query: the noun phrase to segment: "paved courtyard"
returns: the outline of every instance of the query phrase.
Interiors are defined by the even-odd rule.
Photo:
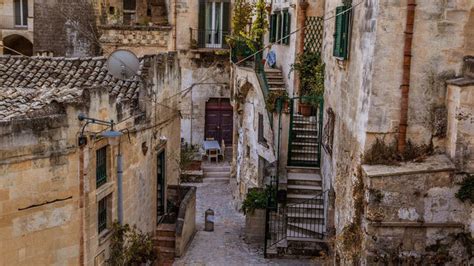
[[[197,195],[196,220],[197,232],[184,257],[176,260],[174,265],[223,265],[227,266],[236,265],[315,265],[315,262],[308,260],[268,259],[263,259],[263,249],[255,246],[248,245],[244,240],[244,234],[245,218],[242,213],[236,211],[232,202],[232,194],[229,184],[202,183],[197,184],[191,184],[197,187]],[[204,231],[204,212],[209,208],[213,209],[215,213],[215,219],[214,232],[208,232]]]

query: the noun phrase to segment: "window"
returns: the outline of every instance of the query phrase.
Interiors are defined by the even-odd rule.
[[[269,41],[272,43],[277,43],[281,44],[288,45],[290,41],[290,37],[288,36],[291,32],[291,15],[286,8],[285,10],[276,12],[270,16],[270,24]],[[286,37],[283,39],[281,38]]]
[[[130,25],[135,22],[136,4],[136,0],[124,0],[123,3],[123,24],[126,25]]]
[[[26,0],[15,0],[14,2],[15,22],[15,26],[18,26],[25,27],[29,24],[27,23],[28,13],[28,1]]]
[[[266,141],[264,135],[264,119],[262,114],[258,114],[258,142],[262,144],[266,144]]]
[[[108,197],[105,197],[98,202],[98,232],[99,234],[107,228],[108,218],[108,209],[107,211],[108,200],[110,196],[106,196]]]
[[[230,12],[230,5],[229,1],[208,1],[200,0],[199,5],[199,23],[198,36],[200,47],[215,48],[222,48],[225,41],[225,37],[229,34],[230,28],[229,24]]]
[[[99,187],[107,182],[107,146],[104,147],[96,151],[96,188],[100,188]]]
[[[350,40],[350,36],[351,6],[349,5],[344,5],[336,8],[335,28],[334,39],[333,56],[346,60],[348,57],[349,46]]]

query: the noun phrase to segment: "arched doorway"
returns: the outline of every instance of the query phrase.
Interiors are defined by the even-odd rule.
[[[33,44],[26,38],[20,35],[15,34],[7,36],[3,40],[3,54],[18,55],[20,54],[28,56],[32,56],[33,54]],[[13,50],[11,50],[5,47],[8,47],[12,49]]]

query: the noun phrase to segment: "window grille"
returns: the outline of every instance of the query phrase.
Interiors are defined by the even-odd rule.
[[[321,52],[322,50],[323,36],[323,17],[319,17],[309,16],[306,20],[305,36],[304,45],[304,51],[307,52]]]
[[[100,233],[107,228],[107,201],[108,197],[106,197],[99,201],[98,206],[98,232]]]
[[[97,188],[106,183],[107,181],[107,147],[103,147],[103,148],[97,150],[96,153],[96,186]]]

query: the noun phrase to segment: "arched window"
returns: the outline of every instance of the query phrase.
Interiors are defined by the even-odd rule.
[[[14,0],[15,23],[15,26],[24,27],[28,26],[27,18],[28,20],[28,0]]]

